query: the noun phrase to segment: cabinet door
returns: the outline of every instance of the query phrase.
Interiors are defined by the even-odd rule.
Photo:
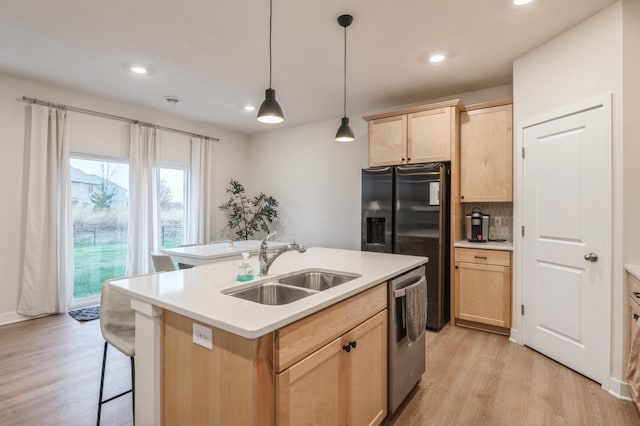
[[[460,158],[460,196],[462,202],[493,202],[512,201],[512,157],[513,153],[512,116],[512,104],[494,107],[474,110],[461,113]]]
[[[369,121],[369,167],[402,164],[406,162],[406,115],[396,116]]]
[[[510,268],[504,266],[457,262],[455,269],[455,283],[456,301],[455,312],[456,318],[506,328],[511,326],[511,283]]]
[[[451,137],[453,133],[451,126],[451,113],[452,108],[446,107],[437,109],[410,114],[408,116],[407,126],[408,130],[407,149],[407,161],[410,163],[417,163],[451,161]]]
[[[344,425],[346,413],[344,377],[341,373],[343,360],[343,351],[340,338],[338,338],[276,376],[276,425]]]
[[[343,337],[342,341],[343,347],[355,341],[356,346],[348,352],[344,351],[347,392],[347,424],[356,426],[363,425],[380,424],[386,415],[387,409],[387,310],[384,310],[354,329]]]

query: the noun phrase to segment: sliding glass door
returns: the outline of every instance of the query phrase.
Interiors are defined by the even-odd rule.
[[[127,237],[129,194],[129,168],[128,163],[110,159],[79,157],[74,157],[70,159],[71,173],[71,184],[75,273],[73,299],[82,299],[100,295],[102,281],[109,279],[124,276],[127,253]]]

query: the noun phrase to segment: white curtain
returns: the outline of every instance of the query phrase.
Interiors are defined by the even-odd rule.
[[[27,133],[26,137],[29,152],[26,156],[27,179],[25,185],[26,208],[25,213],[26,224],[23,255],[22,282],[17,311],[21,314],[31,316],[52,313],[64,312],[71,300],[73,292],[73,241],[70,193],[68,128],[66,111],[31,104],[27,110]]]
[[[191,137],[191,158],[189,182],[190,194],[189,214],[187,238],[190,243],[197,243],[206,244],[215,239],[213,232],[213,190],[214,186],[213,177],[214,155],[214,141]]]
[[[129,160],[130,164],[129,183],[129,202],[128,247],[126,271],[126,276],[145,274],[153,272],[151,253],[156,253],[160,251],[159,230],[159,169],[160,165],[159,156],[159,135],[157,129],[135,124],[131,125]]]

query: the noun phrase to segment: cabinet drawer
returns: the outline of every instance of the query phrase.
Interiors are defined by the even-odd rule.
[[[630,297],[634,297],[637,292],[638,295],[636,300],[640,303],[640,280],[639,280],[629,273],[627,273],[627,282],[629,295]]]
[[[503,251],[474,249],[455,248],[455,262],[460,262],[506,266],[510,266],[510,257],[511,253],[508,251]]]
[[[640,304],[635,297],[631,296],[629,299],[629,330],[630,334],[629,339],[629,347],[631,347],[631,343],[634,335],[635,335],[637,327],[640,326]]]
[[[276,372],[281,372],[303,358],[386,308],[387,300],[387,286],[386,282],[362,293],[307,317],[276,331],[275,336],[275,360]]]

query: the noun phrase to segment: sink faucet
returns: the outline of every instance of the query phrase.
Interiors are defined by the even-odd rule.
[[[270,267],[277,257],[287,251],[296,250],[301,253],[306,252],[306,247],[298,243],[294,242],[285,246],[270,250],[268,250],[267,243],[269,239],[277,234],[277,232],[273,232],[265,237],[261,242],[259,254],[259,275],[267,275]],[[272,256],[269,256],[269,252],[271,252]]]

